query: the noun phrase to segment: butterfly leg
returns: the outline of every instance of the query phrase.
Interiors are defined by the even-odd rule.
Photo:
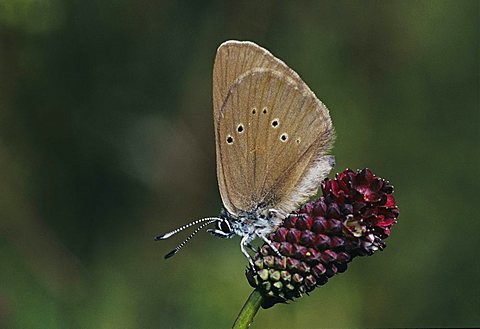
[[[252,252],[257,253],[257,250],[251,245],[253,244],[247,243],[246,245]]]
[[[240,244],[242,253],[243,253],[249,262],[252,267],[254,267],[254,265],[253,261],[251,257],[248,253],[245,248],[245,246],[250,244],[249,241],[249,235],[244,235],[241,240],[241,242]]]
[[[282,258],[283,256],[278,250],[272,243],[268,238],[263,235],[259,233],[256,233],[258,237],[260,237],[277,255],[278,256]]]

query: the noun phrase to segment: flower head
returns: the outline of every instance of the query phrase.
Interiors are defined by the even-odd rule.
[[[324,285],[331,277],[346,270],[349,262],[357,256],[372,255],[375,251],[386,247],[383,240],[389,236],[391,226],[396,222],[399,212],[392,195],[393,187],[386,181],[373,175],[369,168],[354,172],[348,169],[338,174],[334,179],[326,179],[322,185],[323,196],[317,200],[306,204],[288,217],[278,229],[268,237],[281,256],[267,244],[264,244],[254,256],[254,266],[247,269],[246,274],[249,283],[260,291],[264,297],[263,308],[271,307],[276,303],[292,300],[312,291],[318,286]]]

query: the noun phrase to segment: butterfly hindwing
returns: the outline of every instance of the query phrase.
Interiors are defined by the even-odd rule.
[[[333,142],[333,129],[327,109],[307,87],[286,75],[281,71],[265,68],[257,68],[246,72],[235,80],[229,90],[216,119],[217,161],[217,171],[222,199],[226,208],[233,214],[244,211],[251,211],[259,204],[287,213],[293,210],[315,192],[321,181],[331,169],[331,157],[323,157]]]

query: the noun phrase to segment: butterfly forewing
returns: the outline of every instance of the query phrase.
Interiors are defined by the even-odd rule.
[[[330,159],[322,157],[330,147],[333,136],[333,130],[327,109],[304,84],[289,77],[281,71],[265,68],[257,68],[246,72],[233,81],[215,121],[217,122],[216,134],[217,146],[217,170],[220,190],[224,204],[229,212],[234,214],[252,211],[259,205],[287,213],[293,210],[314,192],[331,167]]]
[[[235,80],[243,74],[255,68],[269,68],[284,74],[294,81],[303,84],[301,78],[281,60],[275,57],[267,50],[259,46],[252,42],[246,41],[239,41],[231,40],[225,42],[219,46],[215,59],[213,73],[213,96],[214,120],[217,121],[218,114],[230,88]]]

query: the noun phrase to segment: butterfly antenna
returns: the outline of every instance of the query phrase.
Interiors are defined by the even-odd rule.
[[[217,220],[220,220],[220,218],[214,217],[207,217],[209,218],[205,218],[194,221],[165,234],[156,236],[154,239],[156,241],[168,239],[170,237],[186,229],[203,222],[208,221],[211,223]]]
[[[190,236],[189,236],[183,241],[173,250],[164,256],[165,259],[167,259],[175,255],[190,239],[202,229],[206,226],[220,219],[216,218],[213,218],[208,221],[209,222],[204,223],[197,228],[192,232]]]

